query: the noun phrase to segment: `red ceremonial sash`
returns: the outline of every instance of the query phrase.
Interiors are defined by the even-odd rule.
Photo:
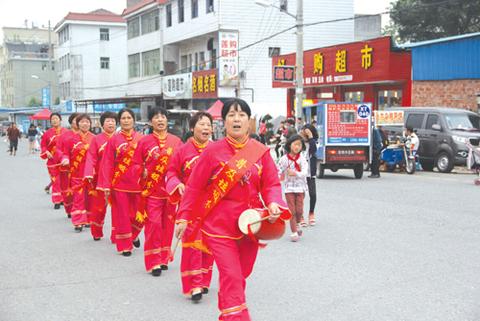
[[[120,179],[126,173],[129,166],[131,165],[132,159],[134,155],[137,144],[141,136],[136,134],[128,144],[127,148],[123,156],[117,164],[114,171],[114,175],[111,186],[114,188]]]
[[[85,158],[87,151],[89,147],[89,144],[85,143],[81,149],[79,151],[74,158],[71,169],[70,168],[71,173],[76,172],[78,168]],[[80,142],[76,144],[79,144],[83,142]],[[75,145],[74,148],[76,147]]]
[[[198,224],[187,241],[190,242],[195,239],[199,229],[212,210],[220,201],[240,180],[246,173],[268,150],[264,145],[253,139],[250,139],[248,143],[233,156],[225,165],[217,176],[207,188],[206,195],[204,199],[199,203],[199,207],[194,212],[200,214],[196,218]]]
[[[162,149],[162,153],[157,160],[158,163],[155,166],[153,171],[148,175],[140,198],[136,215],[136,220],[141,223],[145,220],[147,216],[146,209],[146,198],[150,196],[158,185],[163,177],[167,170],[170,159],[173,154],[174,146],[171,141],[169,142],[168,135],[164,146],[160,146],[160,141],[158,141],[158,145],[159,149]]]

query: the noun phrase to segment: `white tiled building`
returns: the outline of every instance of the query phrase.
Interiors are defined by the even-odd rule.
[[[126,94],[124,86],[128,81],[126,65],[127,63],[126,42],[127,37],[125,20],[121,16],[103,9],[99,9],[88,13],[75,13],[71,12],[54,27],[58,38],[58,46],[55,51],[56,70],[58,75],[59,96],[63,100],[97,99],[122,96]]]
[[[272,88],[271,52],[286,53],[295,51],[296,45],[295,28],[268,40],[247,48],[243,48],[279,31],[295,25],[295,19],[273,7],[266,8],[258,5],[252,0],[144,0],[126,9],[123,14],[128,26],[128,37],[127,46],[129,65],[129,78],[128,95],[164,94],[165,106],[201,109],[208,108],[216,99],[237,96],[249,102],[256,114],[282,114],[286,109],[286,91]],[[350,21],[321,24],[305,28],[304,43],[304,50],[346,42],[354,41],[354,22]],[[353,0],[338,0],[334,2],[325,0],[304,0],[304,13],[305,23],[353,17],[354,13]],[[231,39],[224,44],[236,44],[238,59],[238,65],[234,59],[228,62],[223,57],[221,36]],[[296,14],[296,1],[290,0],[288,4],[288,12]],[[162,103],[160,98],[146,104],[150,106]],[[223,81],[228,71],[232,75],[229,81]],[[199,78],[202,86],[198,86]],[[212,72],[207,70],[217,69]]]

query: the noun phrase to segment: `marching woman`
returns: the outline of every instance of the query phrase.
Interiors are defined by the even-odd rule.
[[[167,173],[167,180],[166,187],[173,200],[179,200],[184,193],[187,182],[193,169],[201,154],[209,143],[212,133],[212,117],[209,113],[203,112],[197,112],[190,120],[190,129],[193,133],[193,137],[189,138],[186,143],[175,151]],[[182,240],[181,276],[183,293],[191,298],[195,302],[199,301],[202,297],[202,293],[207,293],[209,288],[212,275],[213,257],[210,252],[202,245],[202,233],[198,233],[194,236],[194,240],[189,243],[188,238],[193,232],[192,225],[189,225]]]
[[[107,143],[114,133],[116,129],[117,119],[117,115],[112,112],[104,112],[100,117],[100,122],[103,130],[104,131],[93,138],[87,153],[84,175],[88,182],[88,206],[87,210],[90,215],[91,231],[92,236],[95,241],[100,240],[103,236],[103,227],[107,204],[105,197],[104,192],[96,189],[100,164],[104,154]],[[111,241],[114,243],[114,228],[112,223]]]
[[[165,189],[165,175],[172,156],[176,148],[181,145],[181,140],[177,137],[167,132],[167,110],[160,107],[155,107],[149,113],[149,120],[153,128],[153,133],[145,136],[140,140],[133,159],[134,166],[138,168],[137,173],[139,173],[143,179],[142,189],[138,207],[137,219],[145,223],[145,232],[144,257],[146,270],[154,276],[161,276],[162,269],[167,270],[170,257],[170,250],[174,228],[175,205],[169,202],[169,196]]]
[[[47,159],[47,168],[50,176],[52,188],[52,201],[55,209],[60,209],[60,206],[63,201],[60,185],[60,177],[59,164],[56,159],[57,145],[60,136],[66,132],[67,130],[61,126],[61,115],[58,113],[52,113],[50,117],[50,122],[52,127],[43,134],[41,142],[41,152],[40,157],[43,159]]]
[[[84,226],[89,224],[89,218],[87,212],[87,200],[88,190],[84,183],[84,171],[87,152],[94,135],[90,132],[91,122],[89,115],[84,113],[79,115],[74,119],[78,129],[78,133],[72,135],[71,139],[67,141],[64,147],[65,152],[62,156],[62,165],[68,165],[70,169],[70,185],[73,196],[73,202],[71,210],[71,218],[75,231],[81,232]]]
[[[78,113],[72,113],[68,119],[71,129],[66,131],[60,136],[58,140],[57,147],[56,159],[59,164],[60,178],[60,185],[64,208],[66,213],[69,218],[71,217],[71,210],[73,203],[73,196],[72,191],[70,187],[70,170],[68,162],[64,160],[63,155],[69,153],[67,146],[71,140],[78,132],[78,128],[75,119],[78,115]]]
[[[243,235],[238,226],[238,218],[246,209],[267,207],[271,221],[276,220],[282,212],[288,211],[283,200],[276,167],[270,155],[268,148],[255,140],[249,138],[249,124],[251,113],[250,108],[246,102],[240,99],[231,99],[226,101],[222,109],[222,117],[224,121],[227,137],[216,142],[210,143],[208,148],[203,152],[189,178],[179,209],[175,234],[177,238],[181,238],[185,232],[190,221],[194,226],[194,232],[190,235],[191,239],[199,228],[213,256],[219,270],[219,281],[218,306],[220,310],[219,321],[251,321],[245,298],[246,278],[251,274],[256,258],[259,244],[254,239]]]
[[[134,247],[140,247],[140,242],[137,238],[142,229],[143,224],[136,220],[136,215],[139,196],[141,189],[139,183],[139,178],[133,166],[133,157],[139,141],[142,135],[134,131],[134,114],[132,110],[125,108],[119,111],[118,115],[121,131],[113,136],[108,142],[100,166],[98,177],[97,190],[104,191],[106,200],[111,197],[112,220],[115,230],[115,243],[118,252],[125,256],[130,256]]]

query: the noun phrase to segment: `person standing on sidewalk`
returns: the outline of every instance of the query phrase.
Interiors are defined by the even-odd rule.
[[[88,211],[90,214],[91,233],[94,240],[99,241],[103,236],[103,228],[107,205],[104,192],[96,189],[98,180],[98,174],[100,170],[100,166],[108,141],[113,135],[116,129],[117,120],[117,116],[114,112],[106,111],[100,117],[100,122],[103,132],[95,136],[92,141],[88,150],[84,173],[85,178],[88,182]],[[114,244],[114,233],[115,225],[112,218],[112,228],[110,240]]]
[[[27,134],[29,145],[29,154],[34,154],[35,152],[35,147],[36,137],[38,133],[36,128],[34,124],[30,124]]]
[[[371,171],[371,175],[367,176],[370,178],[380,178],[379,165],[380,167],[380,160],[381,152],[383,148],[383,142],[381,133],[379,128],[374,127],[373,132],[372,153]]]
[[[10,144],[9,150],[10,154],[11,155],[16,156],[16,154],[18,146],[18,141],[21,136],[21,134],[15,123],[12,123],[10,127],[7,130],[7,136],[9,140]]]
[[[142,190],[139,201],[137,220],[144,223],[145,231],[144,258],[146,271],[157,277],[161,275],[162,270],[167,270],[170,257],[170,253],[174,227],[175,205],[169,201],[169,195],[165,188],[165,175],[174,152],[182,143],[178,137],[167,132],[168,127],[167,110],[161,107],[155,107],[149,113],[149,119],[153,129],[153,133],[142,137],[139,142],[133,158],[133,163],[137,172],[142,178]]]
[[[176,150],[170,163],[167,175],[166,189],[170,196],[173,202],[180,200],[183,195],[190,176],[200,156],[208,145],[212,134],[212,124],[213,120],[211,114],[204,112],[197,112],[190,120],[189,126],[194,135],[185,144]],[[182,255],[180,268],[183,294],[191,298],[193,302],[197,302],[202,299],[202,295],[208,293],[212,275],[213,257],[204,244],[204,238],[201,233],[197,233],[193,240],[189,241],[190,235],[195,231],[189,224],[182,240]]]
[[[67,130],[61,126],[61,115],[58,113],[52,113],[50,116],[50,123],[52,127],[43,134],[40,145],[41,147],[41,152],[40,157],[43,159],[47,159],[47,167],[50,177],[50,181],[52,188],[52,202],[54,205],[54,209],[59,209],[63,199],[61,192],[59,164],[57,156],[57,144],[60,136],[64,134]],[[44,189],[48,191],[50,187],[48,186]]]

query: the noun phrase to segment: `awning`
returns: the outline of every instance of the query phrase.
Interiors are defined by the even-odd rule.
[[[209,113],[210,113],[214,120],[215,119],[220,119],[222,118],[221,111],[224,104],[223,103],[221,100],[217,100],[207,111]]]
[[[31,120],[49,120],[52,113],[49,109],[43,109],[30,117]]]

